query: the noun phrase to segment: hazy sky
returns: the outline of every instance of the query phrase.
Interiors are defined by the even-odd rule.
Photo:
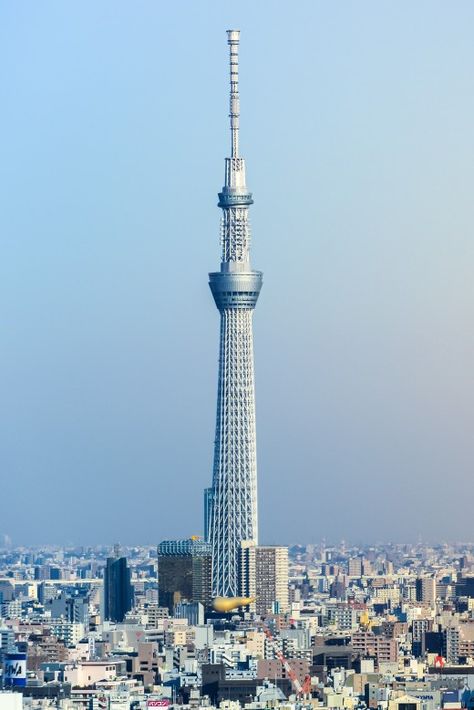
[[[256,367],[260,537],[263,543],[338,540],[472,539],[474,436],[474,42],[474,3],[423,1],[170,2],[101,0],[5,2],[0,3],[0,533],[9,533],[14,542],[139,543],[202,532],[202,490],[211,480],[217,376],[218,316],[207,283],[207,272],[219,267],[219,211],[216,204],[228,148],[226,28],[241,28],[241,146],[256,204],[251,208],[253,265],[264,271],[264,286],[254,318]]]

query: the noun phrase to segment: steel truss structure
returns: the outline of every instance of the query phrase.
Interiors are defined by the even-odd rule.
[[[262,273],[251,269],[249,256],[250,238],[248,208],[253,202],[252,195],[246,187],[245,162],[239,155],[239,114],[238,61],[239,31],[229,30],[227,34],[230,53],[230,105],[231,157],[225,159],[225,184],[219,195],[219,206],[223,211],[221,226],[222,257],[220,271],[209,274],[211,290],[221,317],[217,408],[212,492],[206,491],[206,501],[212,500],[209,518],[209,535],[212,548],[213,594],[219,596],[237,596],[239,592],[239,556],[242,540],[258,542],[256,438],[252,316],[262,284]]]

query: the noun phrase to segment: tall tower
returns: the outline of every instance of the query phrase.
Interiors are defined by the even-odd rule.
[[[236,596],[239,592],[239,554],[242,541],[258,542],[256,441],[252,317],[262,284],[262,273],[251,269],[249,256],[250,236],[248,208],[254,201],[246,185],[244,160],[239,154],[239,117],[240,113],[238,77],[239,30],[227,30],[230,55],[230,110],[231,150],[230,157],[225,159],[225,183],[219,195],[218,206],[222,209],[221,234],[222,253],[220,271],[209,274],[211,291],[221,316],[217,408],[212,494],[209,537],[212,547],[213,581],[213,594],[221,596]]]

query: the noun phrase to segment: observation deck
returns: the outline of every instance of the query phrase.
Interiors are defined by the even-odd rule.
[[[263,283],[263,274],[259,271],[250,271],[248,272],[214,272],[209,274],[209,284],[217,307],[220,311],[228,309],[254,309]]]

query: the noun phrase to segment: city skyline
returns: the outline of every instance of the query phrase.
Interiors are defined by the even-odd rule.
[[[1,371],[0,458],[5,502],[0,530],[16,543],[73,541],[130,543],[182,537],[202,532],[202,489],[209,484],[215,411],[215,312],[203,278],[215,258],[217,219],[212,199],[225,145],[225,66],[222,36],[226,27],[241,27],[244,50],[241,67],[245,98],[243,153],[252,157],[249,183],[259,199],[252,213],[255,263],[265,267],[266,281],[257,316],[256,358],[258,397],[260,542],[282,544],[333,539],[464,539],[472,487],[474,399],[472,315],[473,209],[470,190],[473,180],[474,57],[470,35],[474,6],[464,1],[449,9],[438,2],[379,9],[378,4],[334,6],[302,1],[296,10],[242,2],[237,12],[210,3],[205,14],[190,6],[184,26],[180,11],[144,2],[139,12],[109,3],[84,2],[80,8],[60,8],[48,3],[24,13],[13,5],[0,10],[0,35],[7,71],[0,91],[5,109],[0,121],[4,141],[0,189],[4,202],[0,217],[3,251],[0,291],[4,320],[0,335]]]
[[[349,546],[342,540],[339,545],[266,546],[242,545],[240,565],[241,585],[239,598],[211,600],[211,544],[194,537],[125,549],[86,546],[0,550],[0,703],[4,710],[95,707],[117,710],[146,710],[151,707],[216,709],[232,702],[234,710],[262,705],[288,709],[289,702],[304,710],[365,709],[377,706],[378,710],[469,710],[474,696],[470,682],[474,666],[474,544]]]

